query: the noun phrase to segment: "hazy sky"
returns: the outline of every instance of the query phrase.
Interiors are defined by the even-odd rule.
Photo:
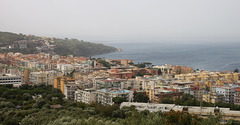
[[[240,40],[240,0],[0,0],[0,31],[5,31],[28,34],[51,36],[65,38],[76,38],[89,41],[106,41],[110,42],[141,41],[183,40],[225,40],[229,39],[236,40]]]

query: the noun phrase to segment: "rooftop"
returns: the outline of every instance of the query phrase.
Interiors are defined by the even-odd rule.
[[[127,93],[132,92],[128,90],[114,89],[101,89],[98,91],[101,91],[113,93]]]

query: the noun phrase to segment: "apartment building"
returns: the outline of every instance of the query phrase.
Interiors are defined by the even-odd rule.
[[[70,100],[73,101],[75,100],[75,93],[79,88],[79,86],[73,82],[72,83],[70,82],[65,84],[64,85],[64,92],[65,98]]]
[[[61,77],[55,77],[54,80],[54,85],[53,83],[54,88],[59,89],[60,89],[63,94],[65,93],[65,88],[66,90],[65,85],[65,84],[69,84],[67,83],[71,84],[75,84],[75,79],[71,77],[63,76]]]
[[[115,97],[121,97],[126,98],[128,102],[134,101],[133,100],[133,91],[119,89],[115,89],[111,88],[113,89],[104,89],[96,90],[97,96],[97,101],[102,104],[105,105],[112,105],[115,103],[111,100]]]
[[[35,84],[43,83],[51,85],[55,84],[54,83],[54,77],[58,76],[57,75],[57,72],[53,70],[48,71],[48,70],[44,71],[34,71],[29,73],[29,82],[31,82]]]
[[[234,104],[234,97],[235,89],[239,87],[237,86],[221,86],[217,85],[219,86],[212,86],[212,92],[217,92],[215,93],[220,94],[224,96],[223,102],[225,103],[229,103]]]
[[[234,104],[236,105],[240,105],[240,88],[237,88],[233,90],[235,91],[234,95]]]
[[[88,104],[93,103],[91,102],[96,102],[97,100],[97,94],[95,90],[93,89],[86,89],[82,90],[77,90],[75,93],[75,101],[78,102],[82,102]]]
[[[0,76],[0,85],[9,85],[10,84],[14,86],[20,86],[21,85],[23,80],[21,76],[14,75],[10,74],[2,74],[4,75]]]
[[[239,81],[240,75],[240,73],[225,73],[217,72],[201,71],[203,72],[191,73],[187,74],[183,74],[175,75],[175,78],[179,79],[178,80],[195,81],[206,81],[211,80],[218,81],[216,80],[227,81],[235,82]]]
[[[104,89],[111,88],[119,88],[123,89],[124,87],[124,85],[127,80],[125,79],[108,78],[98,78],[100,79],[95,79],[96,83],[95,81],[94,88],[97,89],[101,89],[106,88]]]
[[[223,102],[224,96],[215,92],[209,92],[205,94],[203,94],[203,101],[212,103]]]
[[[74,70],[74,66],[70,64],[57,64],[57,70],[62,72],[64,74],[70,73]]]

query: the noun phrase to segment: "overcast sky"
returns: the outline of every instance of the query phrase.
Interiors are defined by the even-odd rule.
[[[0,31],[5,31],[19,33],[50,36],[65,38],[77,38],[81,40],[94,41],[120,42],[133,41],[151,41],[174,40],[226,40],[230,39],[235,40],[240,40],[240,0],[0,0]]]

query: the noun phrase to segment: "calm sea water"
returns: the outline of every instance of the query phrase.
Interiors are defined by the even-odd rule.
[[[101,55],[95,56],[93,57],[99,57],[111,59],[133,59],[134,63],[143,62],[150,62],[154,65],[164,65],[162,64],[179,65],[188,66],[196,69],[214,71],[224,71],[229,70],[233,71],[236,68],[240,68],[240,42],[211,42],[207,43],[195,42],[184,42],[170,43],[164,42],[166,43],[108,43],[105,45],[109,45],[120,48],[124,51],[119,52]]]

